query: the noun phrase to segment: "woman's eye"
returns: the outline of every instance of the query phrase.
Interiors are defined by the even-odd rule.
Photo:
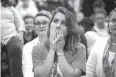
[[[66,22],[64,21],[63,20],[62,25],[66,25]]]
[[[116,19],[112,19],[111,22],[116,22]]]
[[[47,21],[43,21],[42,24],[42,25],[46,25],[48,22]]]
[[[41,25],[41,23],[37,22],[39,23],[34,23],[37,25]]]
[[[56,19],[55,18],[53,22],[55,23],[58,23],[58,20]]]

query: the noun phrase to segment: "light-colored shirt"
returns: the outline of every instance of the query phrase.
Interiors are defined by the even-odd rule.
[[[22,68],[24,77],[34,77],[34,74],[32,70],[33,70],[32,56],[32,51],[34,46],[36,46],[39,42],[40,44],[38,37],[33,40],[25,44],[23,48],[22,55]]]
[[[95,25],[93,29],[93,31],[89,31],[85,33],[85,36],[87,40],[88,52],[89,55],[93,46],[96,42],[98,40],[102,38],[107,37],[109,36],[108,29],[108,25],[109,24],[105,23],[105,28],[103,29],[99,29],[95,23]],[[95,30],[95,31],[94,32],[94,30]]]
[[[16,35],[17,35],[18,31],[25,31],[25,26],[23,21],[21,17],[17,11],[13,6],[8,6],[10,7],[1,7],[1,40],[3,44],[7,44],[7,43],[10,39],[12,37]]]
[[[100,29],[98,28],[96,22],[95,25],[93,28],[99,36],[101,36],[105,37],[109,36],[108,29],[108,25],[105,21],[105,28],[104,29]]]
[[[92,31],[89,31],[85,33],[85,36],[87,41],[87,45],[88,49],[87,47],[88,51],[88,54],[90,54],[90,52],[93,46],[100,37],[99,36],[96,32]]]
[[[86,64],[86,76],[83,77],[105,77],[105,75],[103,69],[103,63],[102,63],[104,51],[105,48],[108,40],[109,38],[110,37],[105,37],[101,39],[96,42],[92,49]]]
[[[71,66],[71,67],[75,69],[79,69],[82,70],[82,75],[85,75],[86,74],[85,70],[86,72],[86,65],[85,67],[86,61],[86,49],[84,45],[80,43],[78,43],[76,47],[75,52],[69,52],[71,51],[67,52],[69,51],[64,51],[64,55],[67,60],[67,61]],[[35,48],[33,48],[32,58],[33,60],[33,68],[34,68],[43,64],[46,58],[49,51],[46,45],[41,44],[37,44],[39,45],[35,46]],[[59,75],[59,77],[63,77],[62,74],[61,70],[60,69],[58,65],[57,69],[58,67],[57,71],[57,75]],[[52,72],[51,76],[49,77],[53,77],[53,76],[55,72]]]

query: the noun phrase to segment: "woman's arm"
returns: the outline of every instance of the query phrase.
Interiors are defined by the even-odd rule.
[[[59,64],[63,77],[81,77],[82,73],[84,72],[85,75],[86,63],[86,48],[85,47],[81,47],[77,52],[74,57],[74,59],[71,64],[71,66],[67,61],[67,60],[63,54],[62,53],[58,54],[58,58]],[[64,51],[59,51],[62,52]]]
[[[86,72],[86,74],[87,72],[86,77],[96,77],[96,71],[97,57],[96,52],[99,50],[97,49],[99,46],[95,44],[92,49],[86,64],[86,70],[87,68]]]
[[[82,71],[79,69],[75,69],[70,66],[65,57],[66,56],[60,56],[58,57],[61,71],[63,75],[63,77],[81,77],[81,75]]]
[[[54,50],[51,49],[51,50],[49,50],[48,54],[47,54],[47,56],[44,62],[42,60],[41,56],[42,54],[38,53],[39,50],[38,49],[35,49],[35,51],[33,52],[33,56],[32,57],[33,57],[33,64],[34,64],[34,75],[35,77],[50,77],[52,71],[52,68],[53,68],[53,63],[54,63],[54,55],[55,53]],[[42,53],[43,51],[41,51]],[[42,48],[42,47],[39,47]],[[43,50],[43,49],[42,50]],[[47,51],[46,52],[47,52]]]

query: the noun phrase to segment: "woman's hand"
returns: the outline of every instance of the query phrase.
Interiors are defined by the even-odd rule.
[[[63,31],[59,30],[59,35],[60,37],[57,43],[57,55],[64,55],[64,51],[63,51],[65,43],[64,37],[62,32]]]
[[[56,51],[57,48],[56,45],[60,37],[59,33],[60,32],[56,29],[52,35],[51,37],[50,35],[50,49]]]

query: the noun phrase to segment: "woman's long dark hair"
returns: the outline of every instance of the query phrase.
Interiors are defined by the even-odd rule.
[[[75,16],[69,11],[65,8],[63,7],[58,7],[53,14],[49,27],[48,33],[48,37],[50,37],[50,28],[51,24],[53,21],[55,15],[57,15],[55,14],[59,12],[65,15],[66,17],[66,26],[68,30],[67,37],[66,35],[66,40],[64,48],[64,50],[69,51],[70,50],[71,51],[75,51],[76,45],[80,40],[80,31],[78,25],[77,25]]]

